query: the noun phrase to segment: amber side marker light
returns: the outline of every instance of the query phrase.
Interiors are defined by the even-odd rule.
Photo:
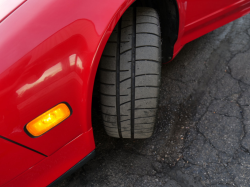
[[[71,110],[68,105],[64,103],[61,103],[50,109],[33,120],[29,122],[26,126],[26,129],[31,136],[36,137],[40,136],[48,131],[63,121],[71,115]]]

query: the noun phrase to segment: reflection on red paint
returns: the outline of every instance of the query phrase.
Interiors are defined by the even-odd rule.
[[[16,92],[18,95],[18,97],[22,97],[23,94],[28,90],[33,88],[33,90],[35,86],[40,84],[45,81],[50,79],[55,75],[61,71],[62,71],[62,67],[61,63],[59,63],[55,65],[50,68],[44,72],[40,78],[35,81],[36,82],[26,84],[17,90]]]
[[[4,119],[0,125],[0,135],[7,137],[46,154],[50,154],[80,134],[90,129],[91,125],[86,118],[81,118],[84,112],[84,107],[88,101],[84,96],[89,90],[87,89],[88,71],[100,39],[92,22],[88,20],[81,19],[70,24],[49,37],[19,60],[15,62],[15,54],[12,61],[8,60],[10,56],[6,53],[1,53],[0,56],[9,63],[4,64],[0,64],[0,66],[5,67],[5,71],[0,74],[0,83],[1,87],[0,94],[1,98],[5,98],[0,108],[0,111]],[[72,107],[74,112],[73,116],[41,137],[30,141],[30,137],[23,131],[24,125],[42,113],[60,102],[68,102]],[[52,141],[57,137],[56,141],[48,147],[43,141]],[[92,42],[87,42],[89,36],[92,36]],[[65,135],[56,135],[60,132]],[[20,53],[20,51],[16,51],[16,55]]]

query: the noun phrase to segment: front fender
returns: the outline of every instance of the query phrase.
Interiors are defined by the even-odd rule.
[[[111,33],[117,22],[123,13],[131,4],[134,0],[95,0],[97,1],[77,0],[73,1],[67,0],[46,0],[40,1],[30,0],[23,4],[3,21],[0,24],[0,98],[1,102],[0,109],[0,135],[38,151],[46,155],[50,155],[81,134],[91,129],[91,107],[93,86],[96,73],[100,58],[105,45]],[[27,123],[47,110],[61,102],[66,102],[71,106],[73,111],[72,116],[51,130],[40,137],[36,138],[31,138],[24,132],[24,128]]]

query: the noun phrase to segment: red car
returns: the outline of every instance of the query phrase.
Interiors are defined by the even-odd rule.
[[[0,186],[8,187],[13,186],[45,186],[52,185],[81,166],[93,157],[95,148],[91,120],[92,93],[97,70],[99,79],[102,117],[107,134],[117,138],[149,138],[152,134],[155,120],[160,82],[161,64],[172,60],[185,44],[213,30],[250,12],[250,0],[137,0],[134,4],[134,0],[0,0],[0,149]]]

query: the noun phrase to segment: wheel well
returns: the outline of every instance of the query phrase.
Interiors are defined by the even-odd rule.
[[[158,12],[160,19],[161,28],[162,46],[162,62],[166,62],[170,61],[173,57],[174,48],[175,42],[176,42],[178,37],[179,23],[179,15],[178,6],[176,0],[136,0],[136,6],[141,7],[149,7],[153,8]],[[97,118],[101,116],[100,109],[100,105],[99,84],[99,69],[98,67],[96,74],[93,91],[92,98],[92,121],[96,120]],[[91,124],[94,126],[95,122]],[[95,109],[98,108],[98,110]]]
[[[161,28],[162,44],[162,58],[163,62],[167,62],[171,60],[173,57],[174,48],[175,42],[176,42],[178,37],[179,23],[179,19],[178,6],[176,0],[137,0],[136,2],[136,6],[141,7],[149,7],[153,8],[158,12],[160,19]]]

